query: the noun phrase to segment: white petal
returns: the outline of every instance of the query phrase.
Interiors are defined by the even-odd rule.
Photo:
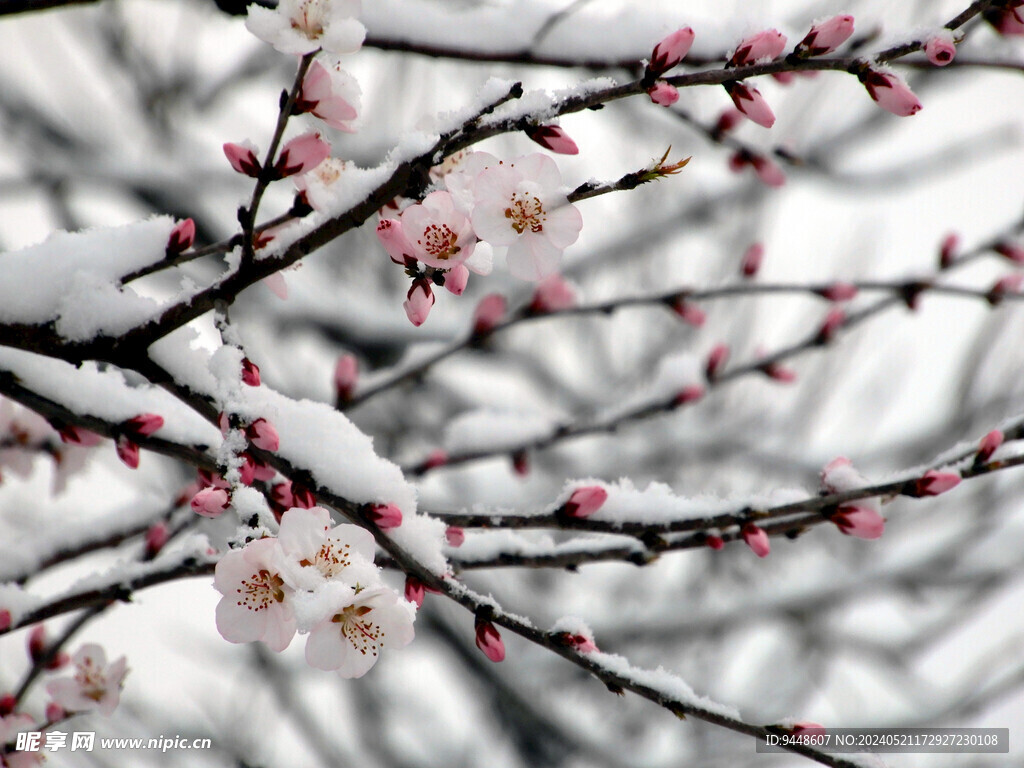
[[[366,27],[356,19],[348,19],[338,20],[332,19],[320,41],[322,48],[326,51],[336,54],[349,54],[358,51],[361,47],[366,35]]]
[[[493,259],[494,251],[491,244],[481,241],[475,245],[472,255],[464,262],[467,268],[477,274],[486,276],[490,274],[493,268]]]
[[[510,273],[514,276],[524,280],[537,281],[557,271],[561,258],[562,250],[556,247],[545,236],[532,233],[526,233],[514,244],[510,247],[507,256],[507,262]]]
[[[582,217],[578,209],[569,203],[555,208],[549,212],[544,228],[544,234],[556,248],[562,250],[576,242],[582,227]]]

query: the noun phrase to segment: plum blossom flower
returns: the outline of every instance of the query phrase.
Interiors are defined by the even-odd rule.
[[[305,655],[307,662],[316,669],[335,670],[344,678],[360,678],[376,663],[383,648],[402,648],[414,639],[413,611],[408,602],[401,601],[395,592],[385,587],[358,590],[350,590],[352,600],[341,606],[330,616],[312,629],[306,644]]]
[[[216,624],[219,632],[228,642],[241,643],[261,640],[274,651],[280,651],[288,646],[296,630],[296,622],[292,608],[286,599],[291,589],[284,581],[279,570],[279,544],[276,539],[266,538],[250,542],[244,548],[231,550],[222,557],[215,567],[214,586],[223,596],[216,608]]]
[[[476,178],[474,188],[474,203],[471,219],[473,228],[479,238],[499,247],[508,247],[507,261],[510,272],[521,279],[538,281],[556,270],[563,250],[576,241],[582,226],[582,218],[577,208],[569,203],[561,187],[561,176],[554,160],[538,152],[510,162],[485,169]]]
[[[250,32],[283,53],[304,55],[320,49],[336,54],[349,54],[359,50],[365,37],[366,29],[355,17],[361,12],[361,0],[282,0],[274,11],[255,4],[250,5],[246,25]]]
[[[311,65],[303,81],[294,109],[296,114],[308,112],[321,119],[329,126],[342,131],[351,133],[356,131],[351,123],[357,116],[360,103],[361,91],[355,78],[336,64],[332,66],[326,66],[317,59]]]
[[[286,584],[297,590],[314,590],[325,581],[339,580],[351,585],[377,585],[379,571],[373,563],[375,548],[373,536],[363,528],[350,524],[341,524],[332,527],[330,513],[322,507],[289,509],[282,515],[275,563]]]
[[[293,182],[302,199],[314,210],[322,212],[328,210],[336,197],[337,183],[342,176],[346,166],[345,161],[334,157],[328,157],[307,172],[293,177]]]
[[[878,103],[880,107],[898,116],[910,116],[916,114],[922,107],[920,102],[904,81],[894,73],[871,69],[860,76],[863,83],[872,99]]]
[[[111,715],[119,703],[120,693],[127,670],[126,660],[123,656],[108,665],[106,655],[102,647],[96,644],[90,643],[82,646],[72,658],[75,669],[73,676],[50,681],[45,688],[55,702],[69,712],[97,710],[105,716]]]
[[[815,23],[807,34],[797,46],[795,52],[801,56],[819,56],[832,52],[848,39],[854,33],[854,18],[849,15],[838,15],[828,19]]]
[[[647,72],[656,76],[664,73],[679,64],[688,53],[692,45],[695,36],[691,27],[683,27],[664,38],[653,49],[650,61],[647,66]]]
[[[421,203],[410,206],[403,211],[400,217],[401,230],[415,259],[431,267],[445,269],[465,261],[472,256],[476,240],[469,218],[456,208],[450,192],[440,190],[428,194]]]
[[[477,621],[475,629],[475,642],[477,646],[485,655],[490,660],[497,663],[503,661],[505,657],[505,647],[502,639],[496,627],[490,621]]]

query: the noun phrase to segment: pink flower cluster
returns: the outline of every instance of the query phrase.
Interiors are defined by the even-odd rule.
[[[320,507],[293,508],[283,514],[278,537],[253,540],[242,548],[229,551],[216,565],[214,586],[223,596],[216,610],[217,629],[226,640],[236,643],[261,641],[274,651],[283,651],[297,632],[308,635],[305,651],[306,662],[317,669],[336,670],[343,678],[361,677],[376,663],[383,648],[402,648],[413,639],[414,607],[382,583],[379,568],[373,564],[375,546],[372,534],[359,526],[343,524],[332,527],[329,511]]]
[[[442,178],[444,188],[430,192],[421,201],[406,205],[396,217],[381,217],[376,234],[393,262],[403,266],[413,279],[404,307],[412,324],[422,325],[435,301],[431,284],[442,285],[457,296],[464,292],[470,273],[489,274],[494,253],[504,254],[510,272],[521,279],[539,281],[555,274],[564,249],[575,242],[583,225],[581,215],[564,194],[559,170],[551,158],[538,152],[506,162],[484,152],[472,152],[455,160]],[[566,291],[549,285],[550,303],[564,305]],[[554,144],[558,135],[547,132],[541,139]]]

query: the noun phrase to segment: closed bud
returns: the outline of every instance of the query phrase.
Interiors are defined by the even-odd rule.
[[[925,496],[936,496],[946,492],[957,486],[961,481],[961,476],[955,473],[941,472],[934,470],[928,470],[922,477],[915,481],[912,495],[920,497]]]
[[[705,366],[705,375],[708,380],[712,381],[718,377],[725,365],[729,357],[730,351],[728,346],[724,344],[719,344],[714,347],[709,354]]]
[[[762,558],[767,556],[770,552],[770,543],[768,535],[763,529],[752,523],[748,523],[742,526],[741,533],[742,537],[747,545],[757,556]]]
[[[242,382],[249,386],[258,387],[261,383],[260,370],[257,365],[247,358],[243,358],[241,362],[241,376]]]
[[[926,56],[931,63],[936,66],[945,66],[953,60],[956,54],[956,48],[952,38],[952,34],[948,33],[930,38],[925,44],[924,49]]]
[[[473,335],[478,337],[489,334],[503,320],[506,310],[506,300],[501,294],[488,294],[481,299],[475,310],[473,320]]]
[[[575,155],[579,153],[578,145],[557,125],[546,125],[532,128],[526,131],[531,140],[556,153],[570,155]]]
[[[369,514],[370,519],[382,530],[386,530],[398,527],[402,524],[403,515],[400,509],[395,505],[390,503],[385,505],[372,505]]]
[[[679,93],[676,87],[660,79],[646,90],[652,102],[661,106],[668,107],[675,103],[679,100]]]
[[[445,537],[448,544],[453,547],[456,548],[460,547],[465,541],[465,532],[461,527],[455,526],[447,526],[445,533]]]
[[[195,235],[195,224],[192,218],[187,218],[176,225],[171,231],[166,248],[166,254],[169,256],[175,256],[187,250],[194,243]]]
[[[688,53],[694,40],[694,31],[689,27],[684,27],[667,36],[654,47],[649,64],[647,66],[647,71],[656,76],[660,75],[678,65]]]
[[[609,497],[606,490],[599,486],[588,486],[574,490],[564,507],[565,515],[571,518],[583,519],[597,512]]]
[[[758,89],[741,82],[730,81],[723,84],[737,109],[747,116],[750,120],[766,128],[770,128],[774,125],[776,117]]]
[[[342,406],[352,400],[358,379],[358,361],[351,353],[339,356],[334,369],[334,385],[336,393],[337,403]]]
[[[994,430],[985,435],[979,443],[978,450],[975,456],[975,464],[981,464],[987,462],[1004,441],[1004,434],[999,430]]]
[[[839,15],[814,24],[803,40],[797,45],[795,52],[801,56],[819,56],[832,52],[846,41],[854,33],[854,18],[849,15]]]
[[[730,60],[728,65],[735,66],[742,66],[776,59],[781,55],[786,46],[787,38],[775,29],[769,29],[757,33],[741,41]]]
[[[754,243],[748,247],[744,255],[741,264],[741,276],[748,278],[753,278],[758,272],[762,264],[764,255],[764,246],[760,243]]]
[[[505,656],[505,649],[504,644],[498,631],[491,622],[483,621],[485,622],[477,622],[475,630],[475,641],[477,646],[484,654],[487,658],[493,662],[500,662],[504,660]]]

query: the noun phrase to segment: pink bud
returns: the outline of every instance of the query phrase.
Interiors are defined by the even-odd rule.
[[[744,113],[750,120],[766,128],[771,128],[776,119],[771,109],[758,90],[741,82],[731,81],[724,84],[737,109]]]
[[[468,268],[463,264],[458,264],[450,269],[445,279],[444,287],[452,294],[458,296],[462,295],[467,285],[470,274]]]
[[[473,336],[479,336],[490,333],[503,320],[506,310],[506,301],[502,295],[494,293],[482,297],[475,310],[473,320]]]
[[[957,486],[961,481],[961,475],[954,473],[945,473],[934,470],[928,470],[922,477],[917,480],[915,484],[914,495],[919,496],[936,496],[946,492]]]
[[[745,118],[742,112],[734,108],[726,108],[720,115],[713,130],[714,133],[719,134],[728,133],[737,127]]]
[[[513,452],[511,457],[512,461],[513,470],[515,474],[522,477],[527,475],[530,469],[528,453],[523,450]]]
[[[530,311],[535,314],[543,314],[567,310],[576,306],[577,299],[572,286],[557,273],[553,273],[539,282],[536,289],[529,307]]]
[[[351,133],[355,129],[348,123],[357,117],[357,109],[343,96],[344,87],[338,87],[330,69],[318,61],[313,61],[303,81],[301,91],[295,103],[294,114],[310,112],[334,128]]]
[[[987,462],[1004,441],[1004,434],[998,430],[993,430],[983,437],[979,444],[978,450],[975,457],[975,463],[982,463]]]
[[[854,17],[847,15],[839,15],[815,24],[796,48],[797,55],[808,56],[819,56],[832,52],[846,41],[854,33]]]
[[[689,27],[684,27],[667,36],[654,47],[649,64],[647,66],[647,71],[657,76],[662,74],[679,64],[688,53],[694,40],[694,31]]]
[[[741,532],[742,537],[747,545],[757,556],[762,558],[767,556],[770,552],[770,543],[768,535],[763,529],[752,523],[747,523],[742,527]]]
[[[283,509],[289,509],[298,505],[294,503],[294,498],[292,492],[292,484],[289,479],[279,483],[273,484],[270,491],[271,502],[275,507]]]
[[[910,116],[921,110],[921,105],[916,96],[901,78],[894,74],[875,70],[869,70],[860,76],[870,96],[884,109],[898,116]]]
[[[223,144],[223,150],[233,169],[237,172],[255,178],[260,175],[261,166],[256,156],[256,148],[249,140],[242,143],[227,143]]]
[[[706,536],[705,542],[707,546],[713,550],[718,551],[722,550],[725,545],[723,538],[718,535],[710,534]]]
[[[868,507],[853,505],[842,505],[829,519],[835,524],[843,534],[863,539],[872,540],[880,538],[884,530],[885,519],[876,511]]]
[[[792,83],[795,78],[794,72],[784,71],[781,72],[777,72],[771,73],[771,77],[782,85],[788,85]]]
[[[89,430],[72,425],[64,425],[58,430],[62,442],[89,447],[97,445],[102,440],[101,436]]]
[[[164,420],[161,416],[150,413],[143,413],[128,420],[121,425],[122,430],[134,436],[150,436],[161,428],[164,424]]]
[[[18,701],[12,693],[6,693],[0,696],[0,717],[5,717],[13,713],[18,705]],[[0,626],[0,630],[8,628]]]
[[[678,298],[672,303],[672,308],[679,318],[693,327],[702,327],[706,320],[706,313],[696,305],[686,301],[682,298]]]
[[[359,374],[357,358],[350,354],[340,355],[334,368],[334,385],[337,395],[337,400],[340,405],[352,401]]]
[[[763,261],[764,251],[764,246],[760,243],[754,243],[748,247],[744,255],[741,264],[741,273],[743,277],[751,278],[755,276],[759,270]]]
[[[407,294],[407,298],[403,305],[407,316],[414,326],[421,326],[426,319],[435,301],[429,282],[423,279],[415,279]]]
[[[1024,35],[1024,16],[1018,10],[1011,8],[1004,8],[1002,9],[991,9],[985,12],[985,17],[995,28],[1001,35],[1014,36]]]
[[[578,653],[589,653],[598,651],[596,644],[592,638],[582,634],[563,633],[561,639]]]
[[[546,125],[533,128],[526,131],[530,139],[544,147],[556,153],[570,155],[575,155],[579,153],[578,145],[557,125]]]
[[[413,248],[406,237],[401,222],[397,219],[385,219],[380,220],[376,229],[377,237],[388,253],[392,261],[401,265],[405,265],[407,259],[412,259]]]
[[[708,380],[713,380],[717,377],[728,360],[730,351],[728,346],[724,344],[718,344],[710,352],[705,365],[705,374]]]
[[[210,518],[216,518],[230,507],[230,496],[225,489],[209,487],[201,490],[194,495],[190,502],[191,509],[199,515]]]
[[[266,482],[273,480],[276,476],[276,471],[271,465],[253,457],[252,458],[254,479]]]
[[[761,370],[770,378],[781,383],[794,383],[797,379],[797,375],[795,371],[776,362],[772,362],[761,366]]]
[[[851,300],[858,294],[858,289],[856,285],[846,282],[836,282],[826,287],[818,292],[822,297],[830,301],[837,302]]]
[[[48,649],[48,642],[44,624],[37,624],[32,629],[29,634],[27,641],[27,648],[29,656],[33,664],[40,664],[45,657]]]
[[[283,274],[280,272],[276,272],[262,279],[261,282],[276,296],[283,301],[288,299],[288,286]],[[254,241],[254,247],[258,250],[268,244],[273,238],[272,236],[264,239],[262,235]]]
[[[318,165],[330,155],[330,145],[322,139],[319,133],[310,132],[292,139],[283,146],[274,167],[280,178],[310,171]]]
[[[455,526],[447,526],[445,534],[446,540],[449,545],[456,548],[461,546],[464,542],[465,538],[465,532],[461,527]]]
[[[44,665],[44,669],[52,671],[60,669],[70,664],[71,659],[68,653],[60,651]]]
[[[1006,242],[1001,242],[994,246],[994,250],[1000,255],[1017,264],[1024,264],[1024,248],[1014,243]]]
[[[252,485],[256,478],[256,463],[254,458],[247,450],[239,454],[241,461],[239,468],[240,480],[241,484],[248,486]]]
[[[199,489],[204,487],[229,488],[230,484],[225,481],[221,475],[204,469],[199,469],[197,473],[198,477],[197,486],[189,496],[189,499]]]
[[[425,460],[422,465],[425,470],[433,469],[447,464],[449,459],[448,454],[442,449],[434,449]]]
[[[292,505],[299,508],[306,509],[313,508],[316,504],[316,499],[313,491],[302,485],[295,483],[291,483]]]
[[[956,53],[956,48],[951,38],[951,35],[943,35],[930,38],[925,44],[924,49],[926,56],[933,65],[938,66],[945,66],[951,62],[954,58]]]
[[[826,733],[826,729],[821,725],[817,723],[806,721],[802,721],[791,725],[790,732],[796,736],[821,736]]]
[[[992,287],[989,291],[986,297],[990,304],[995,306],[1002,302],[1003,298],[1008,294],[1018,293],[1024,283],[1024,274],[1014,273],[1000,278]]]
[[[418,579],[412,576],[408,576],[405,581],[404,594],[405,600],[416,605],[418,609],[422,607],[425,597],[425,588],[423,583]]]
[[[952,265],[956,258],[960,239],[956,233],[949,233],[943,240],[940,246],[940,258],[939,260],[941,269],[946,269]]]
[[[67,714],[63,707],[55,702],[49,702],[45,708],[45,717],[48,722],[55,723],[67,718]]]
[[[753,155],[750,160],[752,166],[759,180],[766,186],[776,188],[783,186],[785,184],[786,178],[780,166],[767,156],[757,155]]]
[[[679,391],[675,397],[674,402],[677,405],[685,405],[700,400],[705,394],[705,388],[699,385],[688,385]]]
[[[828,313],[817,334],[816,339],[817,343],[824,344],[830,342],[835,336],[838,330],[844,325],[846,318],[845,312],[841,308],[835,307],[828,312]]]
[[[489,659],[493,662],[500,662],[504,660],[505,656],[505,647],[498,631],[491,622],[479,622],[476,624],[475,637],[475,641],[477,646],[485,655]]]
[[[8,609],[0,609],[0,631],[6,631],[11,627],[13,620],[11,613]]]
[[[247,358],[243,358],[241,362],[241,378],[242,382],[249,386],[258,387],[261,383],[260,370],[257,365]]]
[[[402,511],[395,505],[390,503],[385,505],[372,505],[369,514],[370,519],[382,530],[386,530],[398,527],[402,524]]]
[[[762,61],[770,61],[780,57],[786,45],[787,37],[774,29],[769,29],[755,34],[741,41],[729,62],[730,66],[742,66]]]
[[[677,88],[666,82],[659,80],[646,90],[653,103],[666,107],[668,107],[677,102],[679,98],[679,93]]]
[[[139,446],[125,435],[120,435],[116,441],[116,451],[118,456],[123,463],[130,468],[137,469],[139,464]]]
[[[176,225],[171,231],[166,248],[166,253],[171,256],[178,255],[190,247],[194,244],[195,234],[195,224],[192,218],[187,218]]]
[[[599,486],[588,486],[574,490],[564,508],[566,516],[577,519],[584,519],[598,511],[608,498],[607,490]]]
[[[148,529],[145,539],[145,554],[148,559],[154,557],[159,553],[169,540],[170,534],[170,529],[166,522],[161,521],[155,524]]]
[[[260,418],[250,424],[246,431],[247,436],[251,443],[258,448],[267,451],[273,452],[279,450],[279,436],[277,431],[271,422],[264,418]]]

